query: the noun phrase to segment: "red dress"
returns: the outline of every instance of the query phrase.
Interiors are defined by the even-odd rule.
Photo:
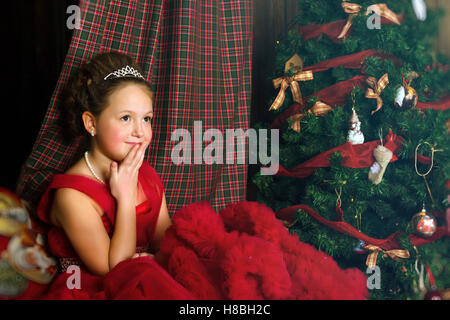
[[[89,272],[78,257],[63,229],[52,225],[48,231],[48,247],[54,257],[59,258],[61,266],[61,271],[55,278],[42,298],[47,299],[176,299],[194,299],[193,295],[171,277],[152,257],[141,257],[123,261],[117,265],[105,276],[98,276]],[[56,174],[39,203],[37,212],[40,219],[50,224],[49,214],[55,189],[64,188],[70,188],[75,189],[86,194],[98,203],[105,212],[101,219],[110,238],[114,230],[116,203],[108,188],[108,186],[85,176],[68,174]],[[155,171],[148,163],[144,162],[140,169],[138,179],[148,200],[136,206],[137,243],[136,243],[137,251],[145,251],[153,238],[162,200],[164,189],[162,182]],[[71,268],[67,271],[69,265],[78,265],[80,272],[80,289],[74,288],[74,272]]]
[[[290,233],[276,217],[272,209],[263,204],[247,201],[230,204],[217,213],[206,200],[190,204],[177,211],[172,218],[173,223],[167,230],[161,243],[160,251],[163,257],[164,264],[159,264],[149,256],[122,261],[103,277],[93,275],[81,265],[81,289],[70,289],[72,273],[61,271],[42,298],[47,299],[202,299],[214,300],[229,299],[235,300],[274,299],[365,299],[368,295],[365,275],[358,269],[341,269],[330,256],[308,244],[300,241],[298,236]],[[73,188],[85,193],[98,202],[105,212],[102,218],[106,230],[111,236],[114,229],[115,213],[115,202],[106,186],[90,178],[76,175],[57,174],[42,199],[38,208],[38,216],[48,224],[51,201],[55,189],[66,187]],[[164,188],[154,169],[144,161],[139,173],[139,180],[149,200],[137,207],[137,246],[145,246],[152,240],[161,204]],[[63,267],[79,261],[63,230],[53,226],[48,232],[48,243],[51,253],[61,260]]]

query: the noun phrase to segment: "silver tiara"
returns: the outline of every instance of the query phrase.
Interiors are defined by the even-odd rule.
[[[104,80],[108,80],[110,78],[112,79],[124,77],[131,77],[140,78],[144,80],[146,79],[135,69],[134,68],[127,65],[126,67],[116,70],[104,77]]]

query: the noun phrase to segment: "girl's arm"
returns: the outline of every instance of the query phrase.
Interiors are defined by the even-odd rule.
[[[90,198],[84,194],[74,189],[66,188],[58,189],[55,193],[52,209],[55,213],[54,217],[58,225],[62,227],[77,254],[88,269],[93,273],[99,275],[104,275],[109,272],[109,257],[110,239],[104,227],[101,217],[94,207]]]
[[[109,269],[111,269],[121,261],[131,258],[136,252],[136,210],[134,198],[133,201],[118,201],[117,206],[115,226],[114,233],[111,239],[109,249]]]
[[[111,193],[116,200],[117,206],[115,226],[114,233],[111,239],[109,251],[109,268],[112,269],[120,262],[127,259],[132,258],[136,251],[136,189],[138,181],[138,176],[139,170],[142,164],[146,147],[145,143],[140,145],[135,145],[130,151],[120,165],[115,162],[111,162],[110,177],[109,181]]]
[[[56,211],[55,217],[57,221],[63,228],[78,255],[89,270],[97,275],[104,275],[120,262],[133,257],[136,249],[136,223],[135,200],[138,172],[143,160],[145,146],[134,147],[120,165],[113,162],[111,167],[110,186],[111,192],[117,201],[115,228],[111,240],[107,234],[100,216],[94,207],[90,198],[84,194],[73,189],[65,188],[57,190],[53,204]]]
[[[157,222],[153,239],[151,243],[151,248],[152,252],[156,252],[156,257],[158,260],[159,254],[158,256],[158,252],[160,248],[161,241],[168,227],[170,227],[172,223],[169,215],[166,200],[165,193],[163,193],[163,197],[161,206],[158,219]]]
[[[136,219],[134,203],[118,203],[116,215],[116,222],[114,232],[111,239],[105,229],[101,217],[94,207],[91,200],[84,194],[74,189],[66,188],[56,190],[53,206],[56,213],[55,216],[57,222],[64,230],[76,252],[82,261],[91,272],[98,275],[104,275],[116,265],[120,262],[132,257],[135,252],[136,240]]]

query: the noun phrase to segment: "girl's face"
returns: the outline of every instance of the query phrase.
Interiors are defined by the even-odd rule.
[[[152,138],[152,128],[153,108],[152,101],[147,90],[142,85],[132,84],[128,84],[119,88],[112,93],[108,100],[108,105],[96,119],[96,144],[106,156],[115,161],[122,161],[128,153],[134,144],[144,144],[147,148]]]

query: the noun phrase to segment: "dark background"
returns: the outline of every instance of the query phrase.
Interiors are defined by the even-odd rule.
[[[72,32],[66,26],[66,19],[71,15],[66,13],[67,7],[78,2],[74,0],[18,0],[16,1],[6,1],[6,7],[2,13],[2,17],[4,37],[3,48],[6,72],[2,77],[3,106],[2,137],[2,157],[7,163],[2,167],[0,175],[0,186],[14,190],[23,163],[30,154],[55,87],[70,43]]]

